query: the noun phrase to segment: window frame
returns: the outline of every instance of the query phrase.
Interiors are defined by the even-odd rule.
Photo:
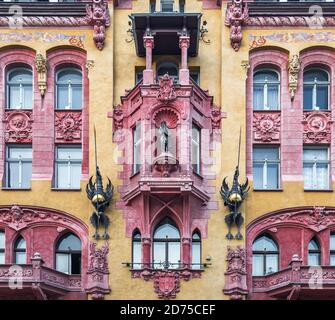
[[[141,121],[136,121],[132,128],[132,176],[135,175],[141,171],[141,158],[142,152],[141,148],[142,144],[142,128]],[[138,129],[139,131],[139,137],[137,141],[135,143],[135,134],[137,131]],[[136,150],[137,150],[136,147],[140,148],[139,149],[139,159],[136,159],[137,155]],[[136,163],[137,160],[139,160],[139,163]]]
[[[132,236],[132,269],[141,269],[142,267],[142,246],[142,239],[141,232],[137,229],[135,229]],[[140,262],[135,262],[134,259],[135,244],[138,244],[139,242],[140,250]],[[136,236],[139,235],[139,237]]]
[[[72,232],[69,232],[59,237],[55,245],[55,270],[62,273],[70,275],[81,275],[83,274],[82,270],[83,266],[82,261],[82,254],[83,250],[82,246],[82,242],[79,236]],[[65,240],[68,236],[72,235],[79,239],[81,247],[81,250],[62,250],[58,249],[60,246],[61,242]],[[68,273],[65,273],[57,269],[57,254],[59,254],[68,255],[69,259],[68,260]],[[80,254],[80,274],[72,273],[72,254]]]
[[[253,158],[252,162],[253,170],[253,182],[255,182],[255,178],[254,171],[255,163],[263,163],[263,170],[262,175],[263,187],[261,188],[252,188],[255,190],[280,190],[281,186],[281,150],[280,146],[268,145],[253,145]],[[255,148],[264,149],[277,149],[278,151],[278,160],[273,160],[267,161],[267,159],[261,160],[255,160],[254,157],[254,152]],[[278,175],[277,188],[269,188],[267,187],[268,181],[268,166],[269,162],[271,164],[276,164],[278,167]]]
[[[20,234],[16,237],[16,238],[14,242],[13,249],[13,263],[18,265],[27,264],[27,243],[24,237]],[[25,263],[19,264],[17,261],[17,253],[24,253],[25,255]],[[25,244],[25,249],[21,249],[17,248],[19,241],[20,241],[23,240]]]
[[[253,73],[253,89],[252,93],[253,103],[253,111],[280,111],[281,109],[281,75],[279,71],[278,71],[274,68],[268,67],[270,68],[256,68]],[[278,102],[277,100],[278,107],[274,109],[269,107],[268,106],[268,85],[277,85],[278,87]],[[274,72],[277,76],[278,80],[277,81],[269,82],[265,80],[264,82],[256,82],[254,78],[257,73],[263,73],[268,72]],[[263,84],[262,90],[263,92],[263,106],[260,108],[256,108],[255,105],[255,98],[254,100],[255,93],[255,89],[256,85],[260,85]]]
[[[6,234],[5,230],[1,229],[0,230],[0,236],[2,233],[4,240],[4,247],[0,247],[0,254],[2,253],[4,257],[3,262],[2,264],[0,261],[0,265],[5,264],[6,264]]]
[[[317,266],[321,266],[321,247],[319,242],[317,238],[315,237],[312,237],[308,243],[307,251],[308,255],[308,259],[307,260],[308,266],[312,266],[316,267]],[[316,265],[311,265],[310,262],[310,254],[317,254],[318,256],[318,264]],[[316,244],[318,248],[319,249],[309,249],[309,246],[312,241],[314,241]]]
[[[26,158],[13,158],[13,159],[9,157],[11,148],[12,149],[30,149],[32,154],[33,155],[33,153],[32,144],[7,144],[5,147],[5,184],[6,188],[11,189],[30,189],[31,187],[31,178],[30,181],[29,186],[24,187],[20,186],[20,183],[22,186],[23,174],[23,168],[22,164],[25,163],[31,163],[31,175],[32,173],[32,168],[33,156],[30,159]],[[19,174],[18,172],[19,178],[19,186],[18,187],[14,187],[10,186],[10,164],[12,163],[16,163],[18,162],[19,164]],[[21,179],[21,183],[20,182]]]
[[[201,175],[202,168],[201,167],[201,127],[197,124],[194,122],[192,122],[192,126],[191,143],[191,163],[194,174],[195,172],[197,175]],[[193,163],[193,146],[194,142],[197,146],[197,164]],[[199,137],[199,141],[195,141],[193,137],[193,130],[196,129],[198,133]],[[196,165],[198,170],[195,170],[195,165]]]
[[[194,269],[198,270],[202,268],[201,262],[202,260],[202,242],[201,233],[197,230],[192,233],[191,244],[191,268]],[[194,243],[199,244],[200,253],[199,256],[199,260],[198,264],[193,264],[195,263],[193,259],[194,259],[193,254],[193,245]],[[194,239],[195,234],[196,235],[200,238],[198,239]]]
[[[33,110],[34,92],[34,74],[32,69],[26,66],[9,66],[5,73],[6,85],[6,102],[5,106],[6,105],[5,109],[8,110]],[[30,82],[22,83],[11,82],[9,79],[11,73],[12,73],[18,70],[22,70],[29,71],[31,75],[31,84]],[[10,94],[10,88],[14,86],[15,86],[19,85],[20,95],[20,106],[11,107]],[[32,95],[31,107],[27,107],[23,105],[24,101],[24,87],[27,86],[31,86],[31,97]]]
[[[280,250],[277,241],[272,237],[266,233],[263,233],[256,237],[252,243],[252,263],[254,255],[260,255],[262,256],[263,268],[262,272],[263,271],[261,276],[266,276],[280,271]],[[264,237],[272,241],[276,247],[278,251],[270,251],[262,250],[264,251],[254,250],[254,248],[253,248],[256,241],[260,240],[260,239]],[[266,272],[267,268],[267,256],[270,255],[276,255],[277,259],[277,262],[278,270],[268,273]],[[252,272],[252,275],[254,278],[255,274],[254,276]]]
[[[334,257],[335,259],[335,246],[334,249],[332,249],[330,243],[331,243],[331,239],[333,236],[335,240],[335,233],[333,230],[330,234],[329,239],[329,265],[331,266],[335,266],[335,262],[333,265],[331,262],[331,257]]]
[[[62,67],[58,69],[55,75],[55,110],[69,110],[73,111],[79,110],[83,110],[84,106],[84,86],[83,82],[84,78],[81,68],[75,66],[73,67]],[[67,71],[72,71],[79,72],[81,76],[81,80],[79,84],[79,81],[75,83],[68,83],[68,98],[67,98],[69,105],[63,108],[60,108],[58,104],[59,100],[59,86],[64,86],[65,88],[66,84],[65,83],[61,83],[58,79],[60,73]],[[81,107],[79,108],[73,108],[72,103],[73,105],[73,91],[72,86],[76,86],[81,88]]]
[[[62,187],[62,188],[59,187],[58,170],[58,164],[63,163],[67,163],[68,173],[67,177],[68,181],[67,180],[68,184],[70,179],[71,181],[71,164],[75,163],[76,164],[80,163],[81,165],[81,170],[79,184],[80,185],[80,184],[82,173],[83,154],[83,150],[82,145],[75,144],[71,145],[67,145],[57,144],[59,145],[55,145],[55,163],[54,168],[55,166],[54,172],[55,170],[54,179],[54,189],[63,190],[76,190],[81,189],[79,185],[79,188],[70,187],[66,188]],[[79,161],[78,159],[72,160],[58,159],[58,150],[61,149],[78,149],[80,148],[81,149],[81,153],[82,157]]]
[[[304,182],[304,190],[307,191],[311,190],[324,191],[330,190],[330,185],[331,181],[330,172],[331,168],[330,163],[331,165],[330,156],[330,150],[329,146],[303,146],[303,160],[302,158],[303,164],[303,173],[304,171],[306,162],[307,163],[313,163],[313,176],[312,180],[313,187],[315,184],[315,179],[317,182],[317,174],[316,172],[317,168],[317,164],[327,164],[327,186],[325,189],[317,188],[306,188],[305,185],[305,179]],[[307,150],[324,150],[326,149],[327,151],[327,160],[323,160],[317,161],[312,162],[312,160],[304,160],[304,151]]]

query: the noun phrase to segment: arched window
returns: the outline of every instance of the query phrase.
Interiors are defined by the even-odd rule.
[[[61,238],[58,242],[56,248],[56,270],[68,274],[81,274],[81,242],[79,238],[74,234],[70,233]]]
[[[201,237],[199,232],[194,232],[192,236],[192,269],[201,269]]]
[[[330,265],[335,266],[335,233],[332,233],[330,236]]]
[[[253,106],[254,110],[279,110],[280,106],[279,105],[279,100],[280,84],[279,75],[276,71],[272,70],[259,70],[254,73],[253,80]]]
[[[31,69],[23,67],[15,67],[8,70],[6,80],[7,93],[6,104],[8,109],[32,109],[33,94],[32,91],[33,77]]]
[[[1,231],[0,232],[0,264],[4,264],[5,262],[5,232]]]
[[[303,81],[303,102],[304,110],[325,110],[329,109],[329,85],[330,87],[329,75],[327,71],[320,69],[310,69],[304,72]]]
[[[134,230],[136,231],[133,233],[132,242],[132,264],[133,262],[132,268],[135,269],[141,269],[142,265],[142,251],[141,238],[141,234],[138,230]]]
[[[319,266],[321,263],[321,254],[320,247],[317,240],[314,238],[309,242],[308,249],[308,265],[311,266]]]
[[[168,218],[166,218],[157,226],[154,232],[153,249],[153,264],[154,268],[166,268],[164,269],[173,268],[178,268],[180,265],[180,234],[178,229],[176,225]]]
[[[252,267],[253,271],[253,276],[261,276],[276,272],[279,270],[279,253],[277,245],[273,239],[266,235],[261,235],[254,241],[253,246],[253,263]]]
[[[19,236],[16,240],[14,246],[14,263],[19,264],[25,264],[27,263],[26,258],[26,242],[22,236]]]
[[[178,67],[175,63],[171,62],[162,62],[164,63],[160,63],[157,68],[157,78],[159,79],[166,74],[173,78],[174,82],[177,82],[178,78]]]
[[[56,79],[56,109],[81,109],[82,107],[83,94],[82,91],[82,74],[80,70],[73,68],[65,68],[57,72]]]

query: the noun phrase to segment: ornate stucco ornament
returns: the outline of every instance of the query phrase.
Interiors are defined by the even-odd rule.
[[[242,27],[246,22],[249,17],[247,3],[244,3],[243,0],[232,0],[228,6],[226,11],[225,24],[228,28],[229,26],[231,31],[230,34],[230,39],[232,48],[236,51],[238,51],[241,45],[242,39]]]
[[[306,144],[331,143],[332,127],[333,122],[331,119],[331,114],[328,112],[314,111],[309,112],[304,112],[302,124],[303,124],[303,142]]]
[[[270,112],[258,112],[253,114],[253,124],[254,140],[255,142],[268,143],[279,142],[280,140],[281,117],[280,112],[276,113]]]
[[[32,139],[33,112],[25,110],[26,111],[20,110],[11,110],[5,112],[3,121],[5,128],[5,142],[10,143],[31,143]]]
[[[159,89],[156,96],[158,100],[164,103],[167,103],[172,101],[176,99],[176,93],[173,84],[173,79],[167,74],[166,74],[160,78],[159,83],[160,88]]]
[[[92,4],[88,4],[86,8],[87,14],[87,20],[89,24],[93,26],[94,30],[93,37],[94,42],[96,46],[101,51],[104,47],[106,35],[106,28],[110,26],[110,16],[108,6],[108,0],[93,0]]]
[[[82,114],[78,112],[60,111],[55,112],[55,133],[57,142],[71,142],[80,141],[82,136]]]
[[[288,68],[289,74],[289,93],[290,91],[291,100],[293,100],[297,90],[298,86],[298,79],[300,67],[300,63],[299,56],[300,55],[297,54],[293,55],[289,62]]]
[[[38,80],[38,86],[42,97],[43,95],[44,97],[47,87],[47,61],[41,53],[37,53],[36,55],[35,62],[37,72]]]

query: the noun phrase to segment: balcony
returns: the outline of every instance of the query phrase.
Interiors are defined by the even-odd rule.
[[[0,265],[0,300],[22,299],[29,300],[56,300],[62,298],[66,295],[72,293],[77,298],[84,298],[83,294],[81,275],[68,275],[49,268],[42,265],[42,261],[35,253],[31,264],[19,265],[8,264]]]
[[[321,299],[334,299],[335,293],[335,266],[319,266],[315,267],[311,266],[302,266],[302,260],[296,255],[294,255],[289,267],[274,273],[263,276],[254,276],[252,279],[252,297],[258,299],[257,297],[263,299],[264,295],[269,298],[278,299],[296,300]]]

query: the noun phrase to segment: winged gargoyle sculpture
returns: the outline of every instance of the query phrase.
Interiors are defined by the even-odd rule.
[[[113,196],[113,192],[114,188],[109,178],[108,178],[108,183],[105,190],[104,190],[102,177],[98,165],[96,168],[96,175],[95,182],[92,182],[93,176],[91,176],[87,185],[86,186],[86,191],[88,199],[91,200],[92,204],[95,209],[90,218],[91,223],[95,229],[95,233],[93,237],[97,240],[101,237],[98,232],[99,227],[103,226],[104,230],[103,239],[108,239],[109,237],[107,230],[110,222],[108,217],[105,212],[110,203]]]
[[[235,223],[238,229],[238,233],[236,235],[235,239],[241,240],[242,236],[240,230],[243,223],[244,219],[241,212],[238,211],[243,201],[247,196],[248,192],[250,188],[248,185],[248,178],[245,183],[241,185],[238,180],[239,176],[239,167],[237,166],[235,170],[234,178],[232,187],[230,190],[228,183],[226,182],[227,176],[223,180],[220,192],[221,196],[224,201],[224,205],[228,207],[231,212],[225,216],[225,221],[228,227],[228,234],[225,236],[230,240],[234,238],[231,232],[231,229],[234,223]]]

